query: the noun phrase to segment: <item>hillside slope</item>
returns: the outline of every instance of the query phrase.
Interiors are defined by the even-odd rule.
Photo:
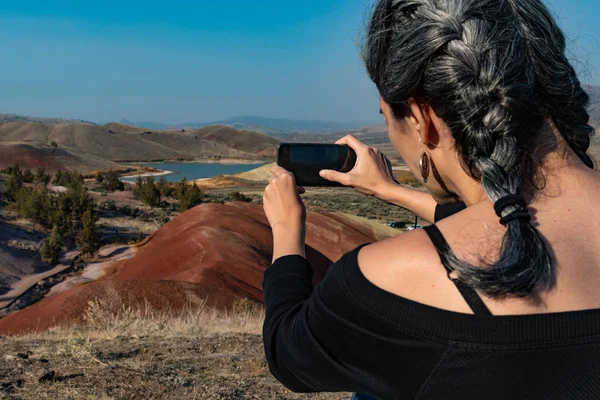
[[[306,133],[333,132],[350,129],[354,129],[362,125],[360,122],[349,123],[314,120],[297,120],[277,118],[270,118],[255,116],[237,116],[228,119],[210,122],[192,122],[177,124],[166,124],[158,122],[147,121],[143,122],[134,122],[124,119],[121,123],[132,125],[141,126],[150,129],[159,130],[189,128],[197,128],[214,125],[222,125],[238,129],[261,132],[269,135],[273,134],[296,133],[304,132]]]
[[[262,283],[264,272],[271,262],[272,248],[272,234],[261,205],[245,203],[207,204],[199,206],[175,218],[152,235],[127,259],[103,262],[104,278],[84,285],[73,287],[0,319],[0,335],[44,330],[57,325],[69,325],[79,322],[89,301],[100,298],[111,310],[119,310],[122,306],[163,311],[182,312],[191,306],[204,305],[227,309],[237,299],[246,298],[256,302],[263,302]],[[307,217],[307,257],[314,269],[314,281],[321,280],[333,260],[362,244],[378,241],[397,233],[340,213],[309,213]]]
[[[0,124],[0,167],[8,166],[20,160],[31,168],[42,166],[51,169],[74,167],[85,171],[110,167],[115,163],[126,162],[141,162],[186,159],[234,158],[255,160],[265,157],[274,157],[278,140],[256,132],[242,131],[222,126],[213,126],[191,130],[149,131],[143,128],[114,123],[103,125],[83,123],[48,124],[19,120]]]

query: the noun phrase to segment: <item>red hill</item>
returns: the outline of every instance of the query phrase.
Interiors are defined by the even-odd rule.
[[[132,258],[111,264],[108,268],[112,273],[102,280],[74,288],[44,300],[0,320],[0,334],[15,334],[47,329],[53,326],[80,323],[88,302],[98,298],[115,310],[123,306],[178,311],[199,305],[206,301],[208,305],[223,308],[230,306],[235,299],[244,298],[263,302],[262,283],[263,272],[270,265],[272,250],[271,232],[261,206],[242,203],[231,203],[224,205],[202,205],[182,214],[159,230],[142,245]],[[336,260],[344,253],[363,243],[381,240],[388,236],[387,232],[367,223],[339,213],[309,213],[307,223],[307,255],[315,270],[315,281],[321,279],[332,260]]]

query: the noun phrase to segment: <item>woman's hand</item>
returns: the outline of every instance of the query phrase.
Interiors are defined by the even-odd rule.
[[[271,177],[268,185],[265,190],[263,198],[263,205],[268,221],[273,229],[279,226],[291,226],[296,227],[305,222],[306,214],[304,205],[299,195],[304,193],[304,189],[296,186],[294,175],[290,172],[276,165],[271,168]]]
[[[271,170],[272,175],[269,183],[265,190],[263,198],[263,205],[265,213],[273,231],[274,240],[273,261],[282,256],[296,254],[305,256],[305,228],[306,212],[305,207],[299,195],[304,193],[304,189],[296,186],[294,175],[290,172],[276,165]]]
[[[353,149],[357,156],[356,166],[348,173],[343,173],[331,170],[324,170],[319,174],[325,179],[339,183],[345,186],[350,186],[365,194],[372,195],[382,198],[385,193],[389,192],[390,188],[396,185],[392,172],[391,164],[387,158],[377,149],[372,148],[366,145],[351,135],[346,136],[335,143],[347,145]]]

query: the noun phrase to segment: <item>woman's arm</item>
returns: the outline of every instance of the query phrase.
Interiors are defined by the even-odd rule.
[[[438,207],[438,204],[428,192],[409,188],[395,183],[391,183],[383,187],[375,196],[384,201],[397,205],[410,211],[420,218],[431,223],[435,222],[436,207]]]
[[[305,229],[306,211],[303,203],[298,194],[305,192],[303,188],[297,188],[293,174],[278,166],[274,166],[271,170],[271,176],[269,184],[265,190],[263,198],[263,204],[264,210],[273,232],[273,262],[281,257],[289,255],[298,255],[305,258]]]
[[[265,352],[271,373],[289,389],[299,392],[344,391],[357,391],[389,398],[406,391],[406,398],[413,397],[443,353],[443,349],[412,336],[404,336],[401,328],[393,334],[396,340],[382,340],[381,332],[389,330],[389,323],[362,308],[362,300],[353,295],[365,291],[360,288],[355,291],[348,290],[348,278],[351,271],[358,271],[358,250],[345,255],[342,259],[330,267],[325,278],[314,289],[312,281],[312,267],[304,256],[305,210],[298,193],[303,190],[296,187],[293,175],[276,165],[272,170],[273,175],[265,191],[264,202],[265,213],[273,229],[274,239],[274,263],[265,273],[263,283],[266,311],[263,334]]]
[[[369,147],[349,134],[335,143],[344,144],[352,148],[357,153],[357,160],[354,169],[348,173],[342,173],[331,170],[321,170],[321,176],[325,179],[339,183],[345,186],[350,186],[365,194],[372,195],[380,199],[407,209],[419,217],[429,222],[434,222],[435,209],[437,204],[431,195],[427,192],[408,188],[399,184],[394,180],[389,160],[377,149]]]
[[[289,255],[298,255],[305,258],[305,227],[304,223],[290,223],[292,224],[279,225],[272,228],[273,236],[273,262],[281,257]]]
[[[312,307],[310,300],[313,295],[312,268],[305,256],[305,209],[298,195],[303,189],[297,188],[292,174],[278,166],[274,166],[269,184],[265,190],[263,202],[266,216],[272,228],[274,244],[273,265],[265,272],[263,286],[265,298],[266,314],[263,329],[263,338],[267,360],[272,374],[289,389],[298,392],[314,392],[337,389],[352,386],[352,380],[347,377],[343,378],[339,372],[344,368],[334,360],[329,360],[323,342],[315,340],[315,335],[322,335],[313,330],[315,316],[319,314]],[[326,382],[337,385],[332,386]]]

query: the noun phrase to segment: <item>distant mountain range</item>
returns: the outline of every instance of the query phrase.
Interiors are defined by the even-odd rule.
[[[373,124],[370,122],[363,122],[347,123],[327,121],[311,120],[303,120],[281,119],[252,116],[238,116],[223,120],[206,122],[175,124],[168,124],[148,121],[144,122],[135,122],[125,119],[119,122],[124,124],[142,127],[152,130],[187,129],[191,129],[214,125],[222,125],[237,129],[260,132],[265,134],[279,137],[291,134],[312,133],[333,133],[347,131],[354,131]],[[600,121],[600,86],[584,86],[591,99],[590,116],[593,123]]]
[[[224,120],[202,123],[167,124],[156,122],[135,122],[127,120],[119,121],[124,124],[143,127],[148,129],[157,130],[197,128],[213,125],[223,125],[238,129],[252,130],[267,134],[304,133],[335,132],[345,130],[355,129],[368,124],[368,122],[344,123],[338,122],[311,120],[302,120],[280,119],[251,116],[239,116]]]

